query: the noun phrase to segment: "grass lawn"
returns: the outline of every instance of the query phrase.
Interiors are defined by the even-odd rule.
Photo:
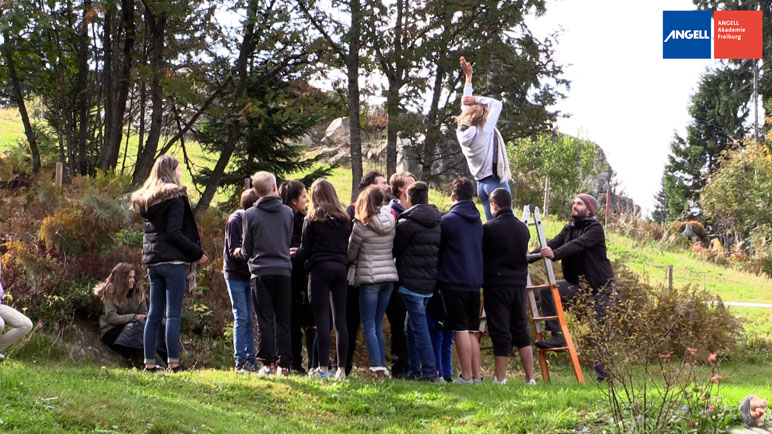
[[[402,432],[572,432],[581,424],[596,433],[609,426],[601,384],[577,385],[566,367],[553,368],[553,383],[528,387],[517,381],[504,386],[490,384],[476,385],[435,384],[392,380],[381,383],[362,378],[352,378],[343,382],[326,382],[300,377],[264,379],[222,371],[200,370],[177,374],[146,374],[133,370],[68,362],[43,364],[27,360],[10,360],[0,366],[0,386],[3,410],[0,414],[0,430],[10,432],[124,432],[310,432],[371,431]],[[733,372],[721,388],[721,397],[733,408],[750,392],[763,396],[772,395],[772,366],[747,366]],[[724,372],[734,371],[730,366]]]
[[[24,139],[24,129],[17,108],[0,108],[0,151],[3,151],[16,144],[20,139]]]

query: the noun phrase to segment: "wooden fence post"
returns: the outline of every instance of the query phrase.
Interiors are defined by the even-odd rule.
[[[55,168],[55,180],[56,186],[57,188],[61,188],[63,184],[63,165],[61,162],[57,162]]]

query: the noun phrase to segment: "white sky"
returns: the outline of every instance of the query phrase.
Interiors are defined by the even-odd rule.
[[[696,10],[691,0],[649,0],[645,1],[617,0],[548,0],[546,15],[528,19],[528,25],[537,37],[542,37],[561,27],[565,30],[556,49],[557,62],[566,66],[564,76],[571,81],[571,89],[564,100],[556,106],[562,111],[572,114],[571,118],[559,120],[558,125],[561,132],[592,140],[602,147],[625,192],[644,208],[644,215],[653,209],[653,197],[659,188],[671,141],[676,130],[683,135],[690,118],[688,114],[689,96],[695,92],[700,75],[709,66],[719,66],[719,60],[699,59],[662,59],[662,10]]]

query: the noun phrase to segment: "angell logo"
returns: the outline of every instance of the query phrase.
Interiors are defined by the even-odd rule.
[[[712,15],[711,11],[663,11],[663,31],[662,35],[663,47],[663,58],[670,59],[711,59],[711,47]]]
[[[700,30],[693,30],[695,31],[687,30],[672,30],[664,41],[666,44],[671,38],[676,39],[710,39],[710,35],[708,31]]]

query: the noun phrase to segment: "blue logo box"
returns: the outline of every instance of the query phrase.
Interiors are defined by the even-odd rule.
[[[712,11],[663,11],[663,59],[711,59],[711,24]]]

